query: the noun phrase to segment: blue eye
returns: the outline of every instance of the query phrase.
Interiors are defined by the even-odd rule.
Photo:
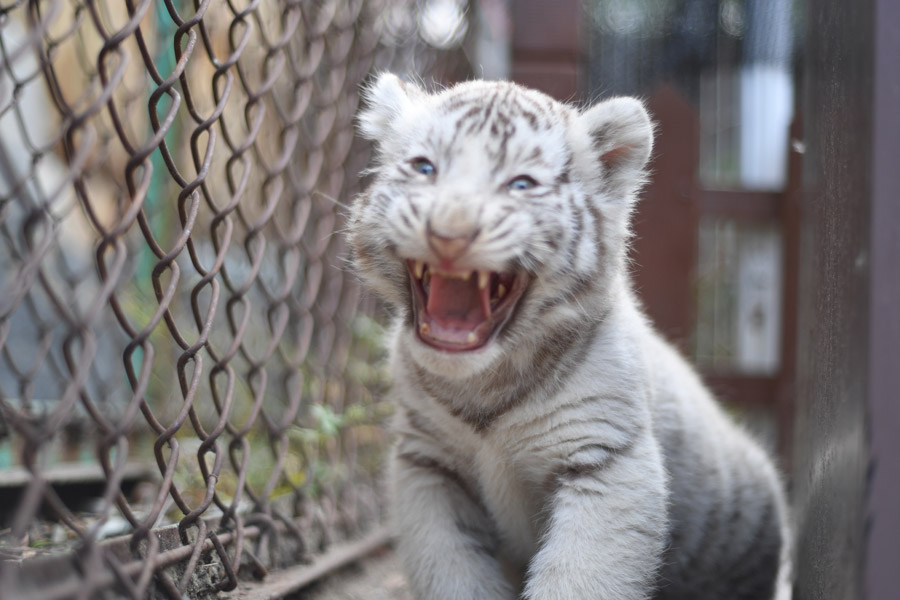
[[[537,186],[537,182],[531,177],[527,175],[521,175],[514,178],[508,182],[506,187],[510,190],[528,190]]]
[[[414,170],[419,173],[428,176],[433,176],[436,172],[436,168],[430,161],[421,157],[411,160],[411,165]]]

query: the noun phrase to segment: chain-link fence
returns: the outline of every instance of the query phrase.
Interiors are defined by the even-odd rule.
[[[356,538],[378,525],[383,512],[376,481],[385,437],[378,425],[390,410],[378,402],[378,329],[371,304],[345,266],[341,208],[354,193],[366,153],[353,143],[359,85],[373,68],[428,71],[440,56],[417,36],[417,3],[412,0],[16,0],[0,2],[0,596],[12,598],[203,597],[234,588],[238,580],[259,579],[273,569],[310,560],[330,543]]]

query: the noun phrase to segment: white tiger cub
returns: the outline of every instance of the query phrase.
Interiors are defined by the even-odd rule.
[[[786,504],[779,477],[766,453],[726,417],[688,364],[649,326],[631,290],[626,261],[630,215],[652,147],[652,125],[640,101],[616,98],[581,111],[511,83],[475,81],[431,94],[385,73],[367,91],[367,107],[359,116],[362,135],[377,142],[374,179],[353,206],[350,233],[356,268],[367,283],[396,309],[390,348],[397,414],[391,490],[398,549],[417,597],[423,600],[728,599],[788,598],[790,593]]]

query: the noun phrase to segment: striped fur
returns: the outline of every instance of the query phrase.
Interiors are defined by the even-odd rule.
[[[398,548],[419,599],[713,599],[748,600],[790,597],[785,495],[771,461],[753,440],[726,418],[686,361],[649,326],[631,291],[626,262],[630,214],[651,151],[652,125],[639,101],[617,98],[580,111],[508,82],[468,82],[432,95],[385,73],[367,92],[368,105],[360,116],[361,134],[378,142],[373,181],[353,206],[350,236],[356,268],[366,283],[396,309],[390,348],[397,440],[391,468]],[[472,241],[456,264],[468,269],[528,273],[528,285],[507,324],[481,348],[451,353],[422,341],[413,308],[412,277],[405,260],[439,261],[427,238],[434,231]],[[527,174],[537,185],[513,190],[507,182]],[[426,157],[435,168],[434,174],[417,173],[415,158]]]

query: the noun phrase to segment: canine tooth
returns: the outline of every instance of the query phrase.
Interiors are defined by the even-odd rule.
[[[476,342],[477,341],[477,337],[475,333],[473,332],[469,332],[466,339],[467,343],[471,344]]]
[[[430,332],[430,328],[428,324],[423,322],[420,326],[420,332],[424,335],[428,335]]]
[[[463,278],[464,281],[468,281],[471,278],[473,271],[470,271],[466,273]]]
[[[489,283],[490,275],[489,271],[482,270],[478,270],[478,289],[485,289]]]
[[[421,279],[423,275],[424,265],[423,261],[417,260],[414,263],[414,273],[417,279]]]
[[[497,293],[498,299],[502,299],[506,294],[507,291],[505,286],[501,283],[498,287]]]

